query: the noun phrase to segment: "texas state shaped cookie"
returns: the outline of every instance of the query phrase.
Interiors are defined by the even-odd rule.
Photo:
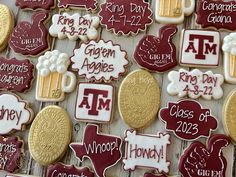
[[[236,2],[232,0],[229,1],[225,0],[199,0],[197,3],[196,13],[197,17],[196,20],[197,24],[201,25],[201,27],[206,28],[224,29],[233,31],[236,30]]]
[[[236,39],[236,33],[234,32],[235,33],[231,33],[224,37],[222,48],[224,57],[223,64],[224,62],[224,73],[225,79],[228,83],[235,84],[236,84],[236,45],[235,47]]]
[[[188,30],[188,29],[182,31],[181,42],[181,48],[179,60],[180,60],[179,64],[183,66],[204,67],[217,67],[219,64],[220,57],[220,53],[221,39],[219,31],[199,30],[192,29]]]
[[[121,148],[122,144],[122,139],[119,137],[111,135],[102,134],[98,132],[98,126],[93,124],[88,124],[85,129],[84,134],[83,142],[81,143],[72,143],[71,142],[70,147],[73,151],[76,157],[81,161],[86,157],[90,159],[94,167],[95,172],[98,177],[105,177],[105,171],[109,168],[117,164],[121,158],[122,156]]]
[[[26,125],[30,123],[32,121],[33,117],[33,112],[31,108],[29,108],[29,105],[27,101],[23,100],[19,97],[16,95],[12,93],[1,93],[0,96],[0,135],[4,135],[9,134],[15,131],[24,130]]]
[[[48,31],[45,25],[46,22],[49,17],[48,13],[43,11],[33,13],[31,23],[24,21],[21,22],[17,24],[10,37],[9,42],[9,46],[17,53],[19,53],[25,55],[29,55],[34,56],[38,55],[48,49],[49,49],[48,32]]]
[[[223,154],[222,149],[226,147],[230,144],[230,138],[222,134],[216,134],[214,135],[213,135],[209,138],[206,146],[200,142],[196,141],[191,144],[184,152],[179,162],[179,170],[181,173],[183,177],[207,177],[205,176],[214,177],[218,176],[222,177],[226,177],[225,174],[227,165],[227,161]]]
[[[123,50],[121,49],[120,45],[115,44],[114,45],[112,41],[108,41],[100,40],[98,42],[94,41],[90,41],[89,43],[82,43],[80,47],[80,48],[74,50],[74,54],[71,58],[72,63],[72,69],[77,70],[79,76],[85,76],[87,80],[94,81],[103,81],[108,82],[114,80],[118,80],[121,76],[125,74],[129,63],[129,61],[127,57],[127,53]]]
[[[168,154],[168,147],[170,144],[170,134],[161,132],[158,132],[157,135],[143,134],[137,134],[136,131],[132,130],[127,130],[125,133],[125,139],[124,137],[125,145],[125,156],[123,160],[124,168],[124,170],[134,170],[138,167],[151,169],[155,169],[156,170],[160,173],[165,172],[163,173],[168,173],[169,171],[170,162],[167,160]]]
[[[18,6],[22,9],[38,10],[39,9],[49,10],[55,7],[55,4],[56,0],[16,0],[16,6]]]
[[[10,59],[5,59],[7,58],[0,57],[0,90],[7,90],[20,92],[24,92],[28,91],[31,87],[34,77],[34,65],[31,61],[27,59],[23,60],[18,60],[14,58]]]
[[[142,67],[147,69],[151,71],[162,72],[166,71],[176,66],[177,65],[176,52],[176,48],[172,40],[173,35],[177,33],[177,27],[174,25],[167,25],[162,27],[159,31],[159,37],[148,35],[144,36],[139,42],[135,50],[134,54],[134,58],[137,63]]]
[[[195,0],[156,0],[155,13],[155,18],[157,22],[165,24],[179,24],[183,22],[185,17],[190,15],[194,12],[195,4]]]
[[[99,15],[101,19],[101,24],[105,26],[108,31],[111,31],[116,34],[127,35],[136,35],[141,31],[146,31],[147,26],[151,24],[153,22],[152,17],[152,11],[148,2],[146,2],[143,0],[135,1],[137,0],[131,0],[127,1],[121,0],[106,0],[106,2],[101,5],[101,10],[99,13]]]
[[[189,71],[182,69],[178,70],[180,71],[173,71],[169,72],[168,77],[171,83],[167,86],[167,92],[171,95],[177,95],[181,98],[187,96],[190,98],[196,99],[200,97],[209,100],[213,98],[214,99],[220,99],[223,95],[223,90],[221,86],[224,82],[224,77],[220,74],[215,74],[211,71],[208,71],[204,73],[197,69],[191,70],[193,71]]]
[[[115,87],[109,84],[95,83],[79,83],[76,101],[75,114],[75,119],[79,121],[92,122],[107,123],[111,122],[113,115],[115,99]]]
[[[54,37],[58,37],[59,39],[63,39],[68,38],[71,40],[75,40],[79,39],[85,42],[89,40],[95,40],[97,39],[99,35],[98,31],[99,23],[100,22],[99,17],[95,16],[92,16],[89,14],[83,16],[78,13],[75,13],[72,15],[65,13],[62,14],[57,14],[53,15],[52,20],[52,24],[49,30],[50,35]]]
[[[211,131],[216,130],[218,126],[218,122],[216,118],[211,115],[211,110],[209,109],[203,108],[201,104],[195,100],[185,99],[186,100],[181,100],[177,102],[169,102],[167,103],[167,107],[161,109],[159,115],[160,115],[160,119],[166,124],[166,128],[168,131],[172,131],[178,138],[186,140],[194,140],[201,137],[206,137],[206,138],[210,136]]]
[[[1,149],[0,154],[0,170],[3,170],[11,173],[17,170],[21,167],[23,161],[24,151],[24,144],[23,140],[22,140],[17,137],[6,137],[0,136],[0,145]]]
[[[69,8],[67,7],[71,8],[86,9],[86,10],[94,12],[92,11],[95,11],[97,8],[97,2],[98,4],[97,0],[57,0],[59,1],[58,3],[58,7],[61,8]]]

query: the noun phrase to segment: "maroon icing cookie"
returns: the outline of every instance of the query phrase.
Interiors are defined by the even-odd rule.
[[[236,29],[236,2],[234,1],[228,1],[228,2],[221,0],[199,0],[198,3],[196,11],[197,17],[196,22],[202,26],[203,28],[212,27],[216,28],[217,29],[225,29],[232,30],[232,31]]]
[[[4,170],[9,172],[13,172],[20,168],[22,159],[23,149],[23,141],[18,139],[18,137],[11,137],[5,138],[2,136],[0,136],[0,170]]]
[[[121,150],[122,142],[121,138],[116,136],[102,134],[98,133],[98,126],[93,124],[88,124],[85,129],[84,134],[84,139],[82,143],[71,143],[70,146],[77,158],[81,161],[85,158],[83,157],[88,157],[92,162],[94,167],[95,173],[100,177],[105,177],[105,171],[109,168],[113,166],[117,163],[118,163],[122,156]]]
[[[6,59],[2,57],[0,57],[0,90],[12,90],[20,92],[24,92],[30,89],[31,87],[32,82],[34,78],[34,64],[30,62],[31,61],[27,59],[23,60],[18,60],[14,58],[12,59]]]
[[[163,72],[168,70],[176,66],[177,65],[176,52],[176,48],[172,40],[173,35],[177,33],[177,27],[174,25],[168,25],[161,27],[159,33],[159,37],[148,35],[144,36],[140,41],[137,46],[134,53],[134,58],[135,60],[140,66],[145,68],[151,71]]]
[[[115,34],[130,35],[128,34],[135,35],[140,31],[145,31],[147,26],[149,25],[153,22],[152,17],[152,12],[150,8],[149,3],[142,0],[136,1],[138,0],[131,0],[127,1],[121,0],[106,0],[106,2],[101,5],[101,10],[99,13],[99,15],[101,19],[101,24],[106,26],[107,30],[112,30]]]
[[[48,31],[44,24],[47,20],[49,16],[48,13],[44,12],[40,12],[34,13],[32,17],[32,23],[31,23],[24,21],[19,23],[15,28],[13,32],[10,37],[9,42],[10,47],[17,53],[20,53],[24,55],[30,55],[34,56],[39,54],[43,52],[49,48],[48,39]]]
[[[210,109],[204,109],[199,102],[192,100],[187,100],[189,99],[185,100],[181,100],[176,103],[174,102],[168,102],[167,107],[161,109],[160,112],[160,117],[163,122],[166,123],[166,129],[173,132],[177,137],[186,140],[194,140],[200,137],[209,137],[212,130],[216,130],[217,126],[218,128],[218,123],[216,118],[211,115],[211,113]]]
[[[183,177],[226,177],[225,175],[227,164],[226,158],[223,156],[222,149],[230,144],[230,139],[226,135],[220,134],[214,134],[216,135],[212,135],[208,140],[207,147],[206,149],[205,145],[200,142],[194,142],[185,150],[183,155],[181,157],[179,164],[179,169]]]
[[[94,173],[90,171],[88,167],[81,168],[79,169],[77,168],[73,165],[67,166],[61,163],[56,163],[56,164],[49,166],[47,170],[47,177],[79,177],[94,177]]]
[[[59,0],[58,7],[61,8],[76,7],[74,8],[85,9],[91,11],[93,11],[97,9],[97,0]]]
[[[164,174],[158,175],[155,175],[151,173],[146,173],[145,172],[144,177],[168,177]]]
[[[54,6],[55,8],[55,0],[16,0],[16,6],[18,6],[22,9],[31,9],[33,10],[38,9],[42,9],[49,10],[53,8]]]

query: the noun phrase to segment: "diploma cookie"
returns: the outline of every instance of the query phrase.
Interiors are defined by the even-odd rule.
[[[81,143],[72,143],[71,142],[70,147],[73,151],[76,157],[81,161],[86,157],[90,159],[94,167],[95,172],[98,177],[105,177],[105,173],[107,169],[117,164],[120,160],[122,156],[121,148],[122,144],[122,139],[119,137],[111,135],[101,134],[98,131],[98,125],[88,124],[85,128],[83,142]]]
[[[209,138],[206,146],[200,142],[196,141],[191,144],[187,149],[185,149],[183,154],[180,159],[179,164],[179,170],[181,173],[183,177],[196,177],[217,176],[226,177],[225,173],[226,171],[227,163],[226,159],[223,154],[222,149],[226,147],[230,144],[230,139],[226,136],[222,134],[216,134],[214,135],[213,135]]]
[[[195,6],[195,0],[157,0],[155,8],[156,8],[155,14],[155,18],[157,22],[164,24],[178,24],[183,23],[185,16],[189,16],[190,15],[194,12]]]
[[[206,28],[222,29],[229,30],[233,31],[236,30],[236,2],[232,0],[229,1],[225,0],[199,0],[197,3],[196,13],[197,17],[196,20],[197,24],[201,25],[201,27]]]
[[[106,0],[106,2],[102,4],[101,5],[101,11],[100,9],[99,15],[101,19],[101,24],[105,26],[108,31],[111,31],[116,34],[129,35],[136,35],[140,32],[142,31],[146,31],[148,25],[149,25],[153,22],[152,17],[152,11],[148,2],[146,2],[143,0],[135,1],[137,0],[131,0],[127,1],[121,0]]]
[[[92,16],[89,14],[83,16],[78,13],[74,13],[73,15],[70,15],[66,13],[61,14],[57,14],[53,15],[52,20],[52,24],[49,30],[50,35],[54,37],[58,37],[59,39],[63,39],[68,38],[71,40],[75,40],[79,39],[85,42],[89,40],[95,40],[99,37],[98,29],[100,21],[98,16]]]
[[[170,162],[167,160],[168,148],[171,142],[170,141],[170,134],[161,132],[158,132],[157,135],[141,134],[137,134],[136,131],[132,130],[127,130],[125,133],[125,139],[124,137],[125,145],[125,156],[123,160],[124,167],[123,165],[124,170],[130,170],[134,171],[135,169],[139,167],[143,168],[154,169],[158,171],[160,173],[165,172],[163,173],[168,173],[169,171]]]
[[[223,91],[222,87],[221,87],[224,82],[224,77],[220,74],[215,74],[211,71],[208,71],[204,73],[197,69],[191,70],[193,71],[189,71],[182,69],[178,70],[180,71],[173,71],[169,72],[168,77],[171,83],[167,86],[167,92],[171,95],[177,95],[181,98],[187,96],[190,98],[196,99],[200,97],[201,97],[207,100],[214,99],[220,99],[223,95]]]
[[[209,109],[203,108],[201,104],[197,101],[188,99],[184,99],[177,102],[169,102],[167,103],[167,107],[161,109],[160,112],[159,116],[162,121],[166,124],[166,130],[173,132],[178,138],[185,140],[193,140],[197,139],[201,137],[206,137],[206,138],[210,136],[211,131],[216,130],[218,126],[218,122],[216,118],[211,115],[211,110]]]
[[[24,141],[17,137],[6,137],[0,136],[0,170],[3,170],[11,173],[17,171],[22,166],[24,153]]]
[[[38,176],[29,175],[23,174],[8,174],[4,177],[40,177]]]
[[[75,74],[69,71],[67,71],[68,68],[70,63],[70,59],[68,55],[57,50],[53,50],[55,51],[49,51],[44,54],[44,55],[39,57],[38,59],[38,63],[36,66],[38,73],[36,89],[36,99],[40,101],[61,101],[65,99],[65,93],[68,93],[73,91],[76,85],[76,78]]]
[[[30,123],[32,121],[33,117],[33,112],[31,108],[29,108],[29,106],[28,102],[27,102],[16,95],[12,93],[1,93],[0,96],[0,108],[1,106],[0,112],[1,116],[0,117],[0,135],[4,135],[9,134],[15,131],[24,130],[26,125]]]
[[[236,39],[236,33],[230,33],[230,34],[224,37],[222,48],[224,57],[223,64],[224,62],[224,75],[225,79],[228,83],[235,84],[236,84],[236,45],[235,47]]]
[[[72,69],[77,70],[78,70],[78,75],[81,76],[85,76],[87,80],[94,81],[105,81],[118,80],[121,76],[125,74],[128,66],[129,62],[127,58],[127,53],[121,49],[120,45],[113,44],[112,41],[104,42],[106,41],[100,40],[98,42],[94,41],[90,41],[89,43],[82,43],[79,49],[74,49],[74,54],[71,59],[72,63]]]
[[[164,72],[176,66],[177,65],[176,52],[176,48],[172,40],[173,35],[177,33],[177,27],[174,25],[167,25],[162,27],[159,31],[159,37],[148,35],[144,36],[139,42],[135,50],[134,54],[134,58],[137,63],[142,67],[155,72]]]
[[[26,10],[24,9],[36,10],[41,9],[46,10],[50,10],[55,7],[55,0],[16,0],[16,6],[19,6],[20,8]]]
[[[41,110],[37,115],[32,124],[30,128],[28,139],[29,149],[31,155],[35,161],[44,166],[47,166],[61,159],[65,153],[71,140],[72,128],[72,124],[69,116],[67,112],[62,108],[54,105],[50,105]]]
[[[90,11],[94,12],[97,8],[97,4],[98,4],[97,0],[57,0],[59,1],[58,6],[60,8],[76,8],[84,10],[85,9],[89,11]]]
[[[34,80],[34,65],[30,60],[26,59],[22,60],[18,60],[14,58],[10,59],[5,59],[7,58],[0,57],[0,90],[7,90],[21,92],[25,92],[29,90],[31,88],[33,80]]]
[[[13,13],[6,5],[0,4],[0,32],[1,36],[0,41],[0,51],[3,51],[6,47],[7,46],[10,35],[11,34],[14,27],[14,17]]]
[[[160,92],[159,85],[156,79],[148,72],[144,70],[135,70],[128,75],[121,83],[118,95],[118,104],[119,110],[121,117],[124,121],[127,124],[131,127],[137,129],[142,129],[146,127],[154,121],[158,112],[160,104]]]
[[[219,66],[220,54],[221,39],[219,31],[194,30],[192,29],[189,30],[183,30],[182,32],[181,43],[180,60],[179,64],[183,66],[202,67],[206,67],[210,68]]]
[[[73,165],[67,165],[60,163],[56,163],[56,164],[49,166],[47,170],[47,176],[45,177],[94,177],[94,173],[90,171],[90,169],[88,167],[78,168]]]
[[[27,55],[36,56],[50,48],[49,47],[48,31],[45,25],[49,17],[49,13],[42,11],[38,12],[37,12],[32,15],[32,23],[27,22],[23,21],[17,24],[12,33],[9,40],[9,46],[17,53],[19,53],[23,55]]]
[[[115,87],[111,85],[107,84],[93,83],[79,83],[76,101],[75,114],[75,119],[79,121],[90,122],[108,123],[111,122],[113,115],[115,100]]]

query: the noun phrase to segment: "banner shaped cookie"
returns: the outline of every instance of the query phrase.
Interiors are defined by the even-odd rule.
[[[85,158],[83,157],[88,157],[91,161],[94,167],[95,172],[98,177],[105,177],[105,171],[109,168],[117,164],[121,158],[122,156],[121,150],[122,142],[121,138],[116,136],[103,134],[98,133],[98,125],[88,124],[85,129],[84,134],[83,142],[81,143],[72,143],[71,142],[70,147],[73,151],[76,157],[81,161]]]
[[[159,37],[156,37],[151,35],[147,35],[142,38],[139,42],[135,50],[134,54],[134,58],[137,63],[142,67],[147,69],[151,71],[162,72],[166,71],[176,66],[177,65],[176,54],[176,48],[172,40],[173,35],[177,33],[177,27],[174,25],[167,25],[162,27],[159,31]]]
[[[153,22],[152,17],[152,11],[148,2],[146,2],[143,0],[131,0],[127,1],[121,0],[106,0],[106,2],[101,5],[101,10],[99,13],[100,19],[101,17],[101,24],[105,26],[107,30],[111,31],[116,34],[127,35],[136,35],[141,31],[146,31],[147,26],[151,24]]]
[[[10,59],[5,59],[7,58],[0,57],[0,90],[13,90],[19,92],[24,92],[30,89],[31,87],[32,82],[34,78],[34,64],[30,62],[31,61],[27,59],[23,60],[18,60],[14,58]]]
[[[73,165],[68,166],[61,163],[56,163],[56,164],[49,166],[47,170],[47,177],[94,177],[94,173],[90,171],[91,170],[87,167],[82,168],[78,168]]]
[[[90,83],[79,83],[78,88],[76,104],[75,112],[75,116],[76,120],[80,121],[91,122],[107,123],[111,121],[113,114],[114,105],[115,101],[115,89],[116,88],[111,85],[106,84]]]
[[[85,9],[89,11],[95,11],[97,8],[97,0],[59,0],[58,7],[61,8],[67,8],[69,7],[81,9]]]
[[[232,0],[229,1],[225,0],[199,0],[198,3],[196,11],[197,17],[196,22],[202,26],[204,28],[212,27],[216,29],[224,29],[233,31],[236,30],[236,2]]]
[[[53,15],[52,20],[52,24],[50,28],[49,29],[49,33],[54,37],[58,37],[59,39],[63,39],[68,38],[71,40],[75,40],[80,39],[85,42],[89,40],[95,40],[97,39],[99,34],[98,33],[99,21],[100,23],[99,17],[95,16],[92,16],[89,14],[82,16],[78,13],[74,13],[73,15],[70,15],[66,13],[61,14],[63,15],[57,14]]]
[[[11,173],[17,170],[21,167],[23,159],[24,151],[24,142],[17,137],[6,137],[0,136],[0,170],[3,170]]]
[[[118,45],[114,44],[110,41],[106,42],[102,40],[101,40],[97,42],[95,41],[91,41],[88,43],[82,43],[79,49],[75,49],[74,52],[74,56],[72,56],[71,60],[73,63],[72,68],[76,70],[78,70],[78,75],[81,76],[85,76],[88,80],[105,81],[118,80],[121,76],[125,74],[128,66],[129,62],[127,58],[127,53],[120,49],[122,48]]]
[[[209,138],[207,143],[207,147],[203,144],[200,142],[196,141],[191,144],[184,152],[179,162],[179,170],[181,173],[183,177],[207,177],[205,176],[212,177],[226,177],[225,174],[227,166],[227,161],[225,157],[223,155],[222,149],[230,144],[230,138],[222,134],[216,134],[214,135],[213,135]]]
[[[167,159],[167,148],[170,143],[170,134],[166,133],[162,133],[158,132],[157,135],[148,135],[142,134],[138,135],[135,130],[127,130],[125,133],[125,157],[123,160],[124,166],[124,170],[135,170],[135,168],[139,167],[155,169],[160,173],[165,172],[163,173],[168,173],[169,171],[170,162]]]
[[[221,42],[220,33],[217,31],[195,30],[189,29],[191,30],[184,30],[182,31],[181,44],[180,61],[180,65],[186,66],[201,67],[216,67],[219,65],[220,53],[220,48]]]
[[[49,10],[53,8],[54,6],[55,8],[55,0],[16,0],[16,6],[18,6],[22,9],[28,9],[35,10],[40,9]]]
[[[193,71],[189,71],[182,69],[178,70],[180,71],[173,71],[169,72],[168,77],[171,83],[169,84],[167,88],[167,92],[171,95],[178,95],[179,98],[187,96],[194,99],[201,97],[208,100],[212,99],[220,99],[223,95],[223,90],[221,86],[224,82],[224,77],[220,74],[213,74],[212,71],[208,71],[204,73],[197,69],[191,70]]]
[[[218,123],[216,118],[211,115],[211,113],[210,109],[204,109],[200,103],[196,101],[192,100],[181,100],[176,103],[174,102],[168,102],[167,107],[161,109],[160,113],[160,117],[162,121],[166,124],[166,129],[173,132],[177,137],[186,140],[194,140],[201,137],[209,137],[212,130],[216,130],[218,126]]]
[[[226,36],[225,37],[223,41],[222,49],[224,53],[224,73],[225,79],[228,83],[235,84],[236,84],[236,45],[235,47],[236,39],[236,34],[235,32],[230,34]]]
[[[10,37],[9,42],[10,47],[17,53],[19,53],[25,55],[29,55],[34,56],[39,54],[43,52],[49,48],[48,33],[48,31],[45,25],[46,22],[49,17],[48,13],[44,12],[38,12],[32,15],[32,23],[30,23],[25,21],[18,23]]]

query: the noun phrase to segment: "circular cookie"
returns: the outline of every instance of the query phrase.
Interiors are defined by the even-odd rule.
[[[71,139],[72,127],[70,119],[66,111],[58,106],[51,105],[45,108],[39,112],[31,126],[29,133],[29,139],[28,137],[29,147],[30,153],[34,159],[40,164],[46,166],[55,162],[62,158],[64,154],[67,149]]]
[[[155,118],[159,108],[160,104],[160,94],[159,85],[156,79],[148,72],[144,70],[135,70],[126,77],[121,84],[119,91],[118,100],[118,105],[120,114],[122,118],[125,122],[127,124],[131,127],[137,129],[142,129],[149,125]]]

